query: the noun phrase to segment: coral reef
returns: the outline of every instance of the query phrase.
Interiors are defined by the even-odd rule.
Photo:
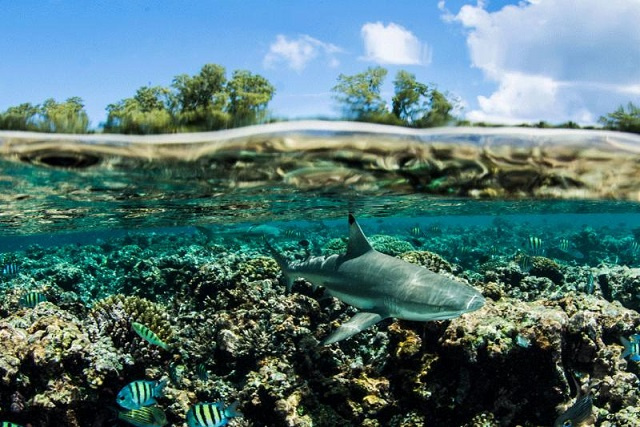
[[[496,220],[488,227],[421,227],[423,233],[380,225],[379,234],[370,238],[375,249],[475,286],[488,299],[484,308],[451,320],[422,323],[389,318],[348,339],[327,347],[318,344],[357,311],[300,279],[295,281],[292,292],[287,294],[278,265],[258,240],[242,235],[165,235],[158,233],[129,234],[88,245],[70,245],[51,248],[34,247],[5,259],[20,260],[21,272],[0,279],[0,419],[34,427],[63,424],[68,426],[109,425],[117,391],[133,380],[170,378],[160,403],[171,425],[184,425],[186,412],[195,402],[238,401],[243,415],[230,423],[237,426],[445,426],[550,425],[575,396],[568,373],[575,372],[594,398],[593,420],[596,426],[636,426],[640,415],[639,363],[622,358],[621,338],[640,332],[639,270],[630,251],[631,235],[588,227],[563,235],[582,256],[559,248],[559,242],[547,237],[542,254],[527,253],[526,243],[533,230],[525,225]],[[271,241],[278,251],[291,259],[344,251],[347,243],[321,226],[313,233],[300,233]],[[131,328],[132,320],[144,324],[171,346],[168,351],[145,342]],[[31,308],[21,307],[19,298],[32,291],[42,292],[49,300]]]

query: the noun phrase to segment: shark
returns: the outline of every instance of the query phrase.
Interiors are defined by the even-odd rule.
[[[325,288],[325,293],[359,309],[353,317],[341,325],[323,341],[321,345],[328,345],[348,338],[368,328],[384,319],[393,318],[416,321],[429,321],[450,319],[480,309],[486,303],[481,293],[469,285],[402,260],[376,251],[370,244],[353,215],[349,214],[349,236],[346,253],[323,256],[308,257],[306,260],[288,261],[265,240],[267,245],[282,271],[286,281],[287,291],[290,292],[294,281],[300,277],[310,282],[314,288],[321,286]]]

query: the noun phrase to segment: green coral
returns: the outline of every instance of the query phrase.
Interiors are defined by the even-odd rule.
[[[564,275],[562,271],[560,266],[554,261],[546,257],[534,256],[531,261],[531,269],[529,273],[534,276],[541,277],[545,277],[551,280],[554,284],[559,285],[564,282]]]
[[[267,257],[256,257],[258,258],[253,258],[239,264],[238,268],[232,280],[235,282],[243,281],[247,282],[254,282],[268,279],[275,280],[280,272],[280,269],[277,263],[273,258]]]
[[[126,296],[119,294],[108,297],[97,302],[89,313],[94,322],[100,335],[109,335],[118,348],[127,348],[136,336],[131,327],[131,322],[137,322],[149,327],[163,342],[170,343],[173,333],[169,320],[169,316],[164,306],[136,296]]]

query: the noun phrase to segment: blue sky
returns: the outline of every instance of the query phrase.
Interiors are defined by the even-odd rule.
[[[312,1],[245,0],[241,1],[149,1],[145,0],[73,1],[0,0],[0,111],[23,102],[39,103],[50,97],[60,100],[80,95],[95,127],[106,118],[105,105],[133,95],[143,85],[169,85],[175,74],[195,74],[204,63],[218,63],[229,70],[244,69],[266,76],[278,89],[270,108],[276,116],[297,117],[338,114],[330,92],[339,73],[353,74],[379,64],[390,70],[384,92],[390,100],[393,76],[399,68],[413,72],[420,81],[434,84],[458,98],[465,109],[460,114],[474,120],[513,122],[546,120],[556,122],[571,120],[587,124],[627,101],[640,102],[640,0],[625,0],[431,1],[418,0]]]

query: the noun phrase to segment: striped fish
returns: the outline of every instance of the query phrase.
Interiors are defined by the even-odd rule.
[[[2,274],[4,276],[14,276],[18,274],[20,270],[20,268],[18,264],[14,263],[8,263],[3,267]]]
[[[161,427],[167,425],[167,418],[164,412],[159,407],[144,407],[142,408],[119,412],[118,419],[119,419],[137,427]]]
[[[413,236],[417,237],[424,236],[423,232],[419,225],[413,225],[409,230],[410,234]]]
[[[640,252],[640,244],[636,241],[635,240],[631,243],[631,247],[630,248],[633,255],[634,253],[634,255],[638,253],[639,250]]]
[[[157,334],[146,326],[140,323],[136,322],[131,322],[132,327],[135,332],[142,338],[151,344],[156,345],[166,350],[170,349],[169,348],[168,344],[167,344],[159,338]]]
[[[538,237],[534,236],[530,236],[528,240],[528,246],[533,256],[534,255],[540,255],[542,252],[542,241],[543,240]]]
[[[302,231],[301,231],[297,229],[289,228],[284,230],[284,235],[289,238],[301,238],[303,235]]]
[[[40,303],[47,301],[46,296],[39,292],[33,291],[25,294],[20,298],[19,303],[22,307],[33,308]]]
[[[569,250],[570,244],[569,239],[565,238],[562,238],[560,241],[560,250],[566,252]]]
[[[5,421],[4,421],[0,423],[0,427],[22,427],[22,426],[11,422]]]
[[[187,413],[187,423],[188,427],[221,427],[227,425],[230,419],[242,415],[237,410],[238,401],[224,409],[224,403],[220,401],[213,403],[199,403],[191,407]]]
[[[122,388],[118,394],[116,400],[121,407],[132,410],[156,404],[157,402],[155,398],[163,395],[163,390],[167,383],[166,380],[155,382],[157,381],[149,381],[141,380],[139,381],[133,381]]]
[[[204,363],[199,363],[196,367],[196,373],[197,377],[203,381],[207,381],[209,376],[208,373],[206,366]]]

